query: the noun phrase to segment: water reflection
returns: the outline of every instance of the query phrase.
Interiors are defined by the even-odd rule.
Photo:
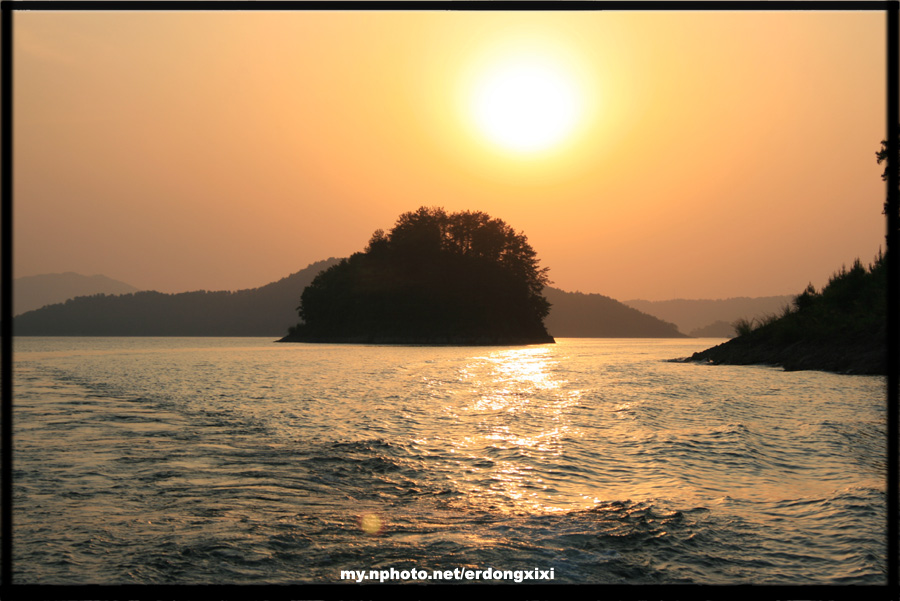
[[[580,436],[580,432],[571,422],[571,409],[579,404],[582,391],[560,376],[558,348],[541,346],[497,351],[470,360],[459,376],[467,385],[451,408],[466,434],[450,442],[465,475],[461,483],[468,492],[470,503],[475,499],[488,509],[515,512],[540,512],[566,510],[592,504],[594,499],[564,478],[566,444]]]
[[[129,340],[133,353],[81,354],[81,348],[112,349],[114,342],[35,339],[16,340],[16,418],[17,577],[24,582],[166,582],[189,577],[195,582],[334,582],[337,569],[415,564],[429,567],[557,565],[557,578],[572,583],[619,581],[639,582],[880,584],[884,579],[884,379],[776,371],[766,368],[685,365],[663,361],[698,350],[664,341],[563,341],[554,346],[513,349],[348,346],[286,347],[260,342],[259,352],[245,351],[247,341],[211,342],[207,350],[193,350],[198,341]],[[34,358],[33,353],[73,347],[72,355]]]

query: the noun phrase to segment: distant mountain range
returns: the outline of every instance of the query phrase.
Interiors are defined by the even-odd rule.
[[[17,315],[40,308],[46,305],[63,302],[74,297],[97,294],[124,294],[136,292],[138,288],[102,275],[86,276],[71,272],[66,272],[59,274],[46,274],[16,278],[13,282],[13,315]]]
[[[98,294],[78,297],[17,316],[13,325],[13,335],[93,336],[283,336],[298,320],[297,308],[301,292],[319,272],[338,261],[334,258],[315,263],[296,273],[262,287],[237,291],[197,291],[172,294],[144,291],[120,295]]]
[[[315,263],[287,277],[259,288],[236,291],[202,291],[168,294],[151,291],[130,292],[125,294],[92,293],[23,313],[14,319],[13,335],[83,336],[282,336],[299,321],[297,309],[302,291],[318,273],[340,260],[333,258]],[[559,337],[685,337],[676,326],[599,294],[572,293],[548,287],[544,295],[553,305],[545,322],[551,335]]]
[[[689,332],[689,336],[701,338],[707,337],[714,338],[732,338],[737,334],[733,324],[735,320],[729,322],[718,320],[710,324],[701,328],[695,328]]]
[[[199,291],[174,294],[145,291],[101,275],[85,276],[69,272],[18,278],[14,280],[14,334],[19,335],[201,336],[283,336],[298,320],[297,308],[302,291],[319,272],[338,262],[335,257],[313,264],[280,280],[258,288],[235,291]],[[776,313],[793,299],[791,295],[751,298],[743,297],[720,300],[695,300],[681,299],[662,301],[630,300],[623,303],[602,295],[569,292],[548,286],[543,293],[553,306],[545,322],[550,334],[557,337],[681,337],[686,335],[701,337],[733,337],[732,323],[741,318],[749,320]]]
[[[784,306],[792,302],[794,295],[755,297],[757,298],[740,297],[717,300],[700,300],[678,299],[661,301],[627,300],[624,304],[663,320],[676,324],[681,331],[697,337],[731,337],[736,334],[730,324],[741,318],[749,320],[779,313]]]
[[[555,337],[686,337],[675,325],[633,308],[611,298],[598,294],[586,294],[578,292],[567,292],[547,286],[544,290],[544,295],[551,304],[550,312],[545,321],[548,332]]]

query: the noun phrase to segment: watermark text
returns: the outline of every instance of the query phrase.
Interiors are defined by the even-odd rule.
[[[341,580],[352,580],[358,583],[369,581],[383,582],[388,581],[458,581],[463,580],[474,581],[496,581],[501,580],[519,583],[527,581],[546,580],[555,580],[554,568],[543,570],[539,568],[520,570],[497,570],[490,567],[482,570],[465,568],[458,568],[443,570],[429,570],[415,568],[400,570],[394,568],[377,570],[341,570]]]

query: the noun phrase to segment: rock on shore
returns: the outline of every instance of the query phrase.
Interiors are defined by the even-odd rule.
[[[828,344],[800,341],[778,346],[766,340],[755,339],[751,336],[736,338],[716,346],[694,354],[685,361],[705,362],[713,364],[744,365],[758,364],[784,367],[784,371],[817,370],[846,374],[871,375],[887,375],[887,355],[885,345],[865,339],[860,339],[839,344],[834,343]]]

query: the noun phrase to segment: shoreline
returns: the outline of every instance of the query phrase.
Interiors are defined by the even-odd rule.
[[[749,340],[739,337],[679,360],[683,362],[703,362],[714,365],[765,365],[781,367],[786,371],[815,370],[848,375],[887,375],[887,353],[886,346],[873,344],[871,340],[858,340],[841,343],[816,343],[808,341],[801,341],[780,345],[762,340]]]
[[[346,336],[314,336],[288,335],[274,342],[295,343],[353,344],[428,346],[514,346],[540,344],[555,344],[555,339],[549,335],[545,338],[525,337],[475,336],[400,336],[372,335]]]

